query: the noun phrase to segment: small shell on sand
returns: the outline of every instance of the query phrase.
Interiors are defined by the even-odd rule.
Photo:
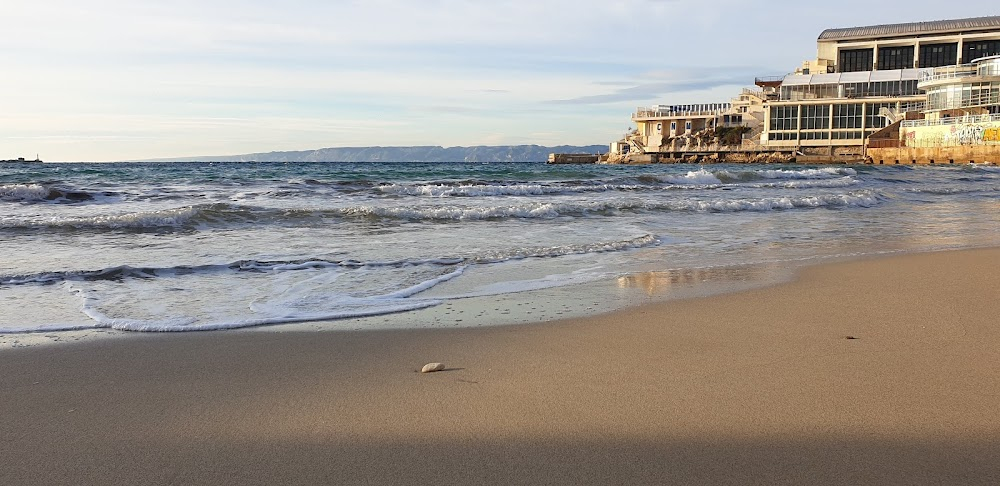
[[[429,373],[442,371],[445,369],[445,365],[442,363],[430,363],[423,366],[420,373]]]

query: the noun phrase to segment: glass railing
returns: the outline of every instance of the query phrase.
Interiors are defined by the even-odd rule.
[[[1000,121],[1000,115],[994,115],[989,114],[985,115],[969,115],[957,117],[951,117],[934,120],[911,120],[902,122],[902,127],[917,127],[936,126],[962,124],[981,123],[993,122]]]
[[[973,64],[961,64],[963,65],[936,68],[928,71],[921,71],[919,75],[919,82],[923,83],[941,80],[969,77],[977,75],[977,67]]]

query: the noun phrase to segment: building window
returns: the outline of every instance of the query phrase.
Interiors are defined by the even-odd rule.
[[[833,132],[831,138],[837,140],[854,140],[862,138],[862,131],[850,131],[848,132]]]
[[[772,106],[770,109],[770,130],[798,130],[798,106]]]
[[[692,127],[692,125],[690,121],[686,122],[685,123],[685,130],[687,131],[691,131]]]
[[[919,68],[925,68],[958,65],[958,47],[957,43],[951,43],[949,44],[933,44],[921,45],[919,55]]]
[[[829,125],[830,105],[807,105],[802,107],[802,113],[801,128],[805,130],[816,129],[828,129]]]
[[[886,118],[879,115],[881,108],[887,108],[891,109],[895,107],[895,105],[891,103],[881,103],[877,104],[867,104],[866,109],[866,119],[865,128],[873,128],[880,129],[885,127],[889,124]]]
[[[937,87],[928,91],[927,98],[927,110],[939,110],[989,106],[1000,104],[1000,83],[980,82]]]
[[[784,133],[776,132],[770,132],[768,138],[768,139],[773,141],[778,140],[797,140],[799,135],[795,132],[788,132]]]
[[[862,104],[840,104],[834,106],[834,120],[833,129],[860,129],[862,125]]]
[[[676,122],[671,122],[670,127],[671,134],[676,133],[677,127],[676,129],[677,125]]]
[[[913,67],[914,46],[899,46],[897,47],[885,47],[879,48],[878,63],[878,70],[884,70],[908,69]]]
[[[1000,55],[1000,41],[990,40],[992,41],[965,42],[963,46],[963,53],[962,62],[969,63],[979,58],[997,55]]]
[[[825,131],[815,131],[811,132],[802,132],[800,136],[800,140],[825,140],[829,139],[829,132]]]
[[[657,133],[660,133],[662,130],[662,123],[657,123],[656,128]]]
[[[874,49],[856,49],[852,50],[842,50],[839,54],[839,67],[840,72],[849,72],[870,71],[873,69],[874,55]]]

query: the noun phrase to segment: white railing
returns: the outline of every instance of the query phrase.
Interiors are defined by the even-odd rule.
[[[910,120],[901,122],[903,127],[920,127],[978,123],[995,122],[1000,121],[1000,114],[996,115],[969,115],[958,117],[952,117],[933,120]]]
[[[634,119],[672,117],[695,116],[716,116],[728,113],[731,108],[729,105],[728,107],[704,110],[684,110],[662,109],[640,108],[636,110],[632,117]]]
[[[936,68],[932,71],[921,71],[919,74],[919,83],[929,82],[947,79],[953,79],[973,76],[977,75],[976,65],[972,64],[963,64],[961,65]]]

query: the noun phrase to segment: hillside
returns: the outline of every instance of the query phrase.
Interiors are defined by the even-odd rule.
[[[316,150],[273,152],[226,156],[201,156],[147,160],[158,162],[176,162],[181,161],[204,162],[210,161],[221,162],[243,162],[247,161],[270,162],[543,162],[548,160],[548,153],[605,153],[609,147],[602,145],[578,146],[558,146],[550,147],[534,145],[520,145],[518,146],[483,146],[461,147],[422,146],[400,147],[358,147],[324,148]]]

